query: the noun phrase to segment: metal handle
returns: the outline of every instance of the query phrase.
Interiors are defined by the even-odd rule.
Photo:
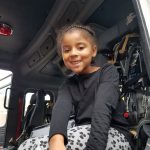
[[[4,104],[4,108],[7,109],[13,109],[11,108],[6,106],[7,96],[8,89],[9,90],[11,90],[11,88],[7,88],[5,93]]]

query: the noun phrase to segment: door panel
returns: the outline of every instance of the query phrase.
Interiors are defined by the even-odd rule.
[[[5,93],[6,89],[10,87],[11,85],[12,76],[12,72],[11,71],[1,70],[0,71],[0,147],[2,147],[4,143],[5,132],[6,128],[7,113],[7,109],[4,108],[4,103]],[[9,102],[9,100],[10,92],[8,91],[7,95],[6,104],[7,106]]]

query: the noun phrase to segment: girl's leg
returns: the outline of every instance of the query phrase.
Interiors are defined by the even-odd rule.
[[[91,126],[92,125],[84,125],[80,126],[76,126],[72,128],[71,127],[68,131],[68,142],[67,147],[66,145],[67,150],[83,150],[86,146],[86,144],[88,140],[90,132]]]
[[[40,136],[38,137],[30,138],[25,141],[19,146],[18,150],[48,150],[48,140],[49,140],[48,136]],[[68,123],[68,129],[69,129],[75,126],[75,122],[72,118]]]
[[[68,143],[66,147],[67,147],[67,150],[83,150],[86,146],[86,144],[88,140],[90,132],[91,126],[92,125],[81,125],[83,126],[78,126],[74,127],[69,130],[68,131]],[[111,127],[108,133],[108,138],[107,145],[105,150],[131,150],[131,147],[129,143],[123,134],[121,133],[117,130]]]
[[[108,135],[108,138],[106,150],[132,150],[130,145],[128,141],[127,140],[124,135],[117,130],[113,128],[110,128]]]
[[[88,140],[90,132],[91,126],[92,125],[83,125],[81,126],[76,126],[72,128],[68,129],[68,142],[67,147],[66,145],[67,150],[83,150],[86,146],[86,144]],[[131,148],[129,143],[126,139],[125,136],[115,129],[114,128],[110,128],[108,135],[108,139],[107,143],[106,150],[131,150]],[[39,137],[31,138],[27,140],[21,144],[18,150],[48,150],[48,136],[41,136],[43,137]]]
[[[22,143],[19,147],[18,150],[48,150],[48,136],[40,136],[42,137],[38,137],[30,138]]]

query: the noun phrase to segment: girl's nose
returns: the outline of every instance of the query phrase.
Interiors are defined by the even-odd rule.
[[[73,48],[70,52],[70,56],[74,56],[78,55],[76,48]]]

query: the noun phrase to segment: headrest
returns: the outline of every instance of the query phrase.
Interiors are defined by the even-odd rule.
[[[34,93],[31,97],[30,101],[30,105],[36,104],[36,94]]]

